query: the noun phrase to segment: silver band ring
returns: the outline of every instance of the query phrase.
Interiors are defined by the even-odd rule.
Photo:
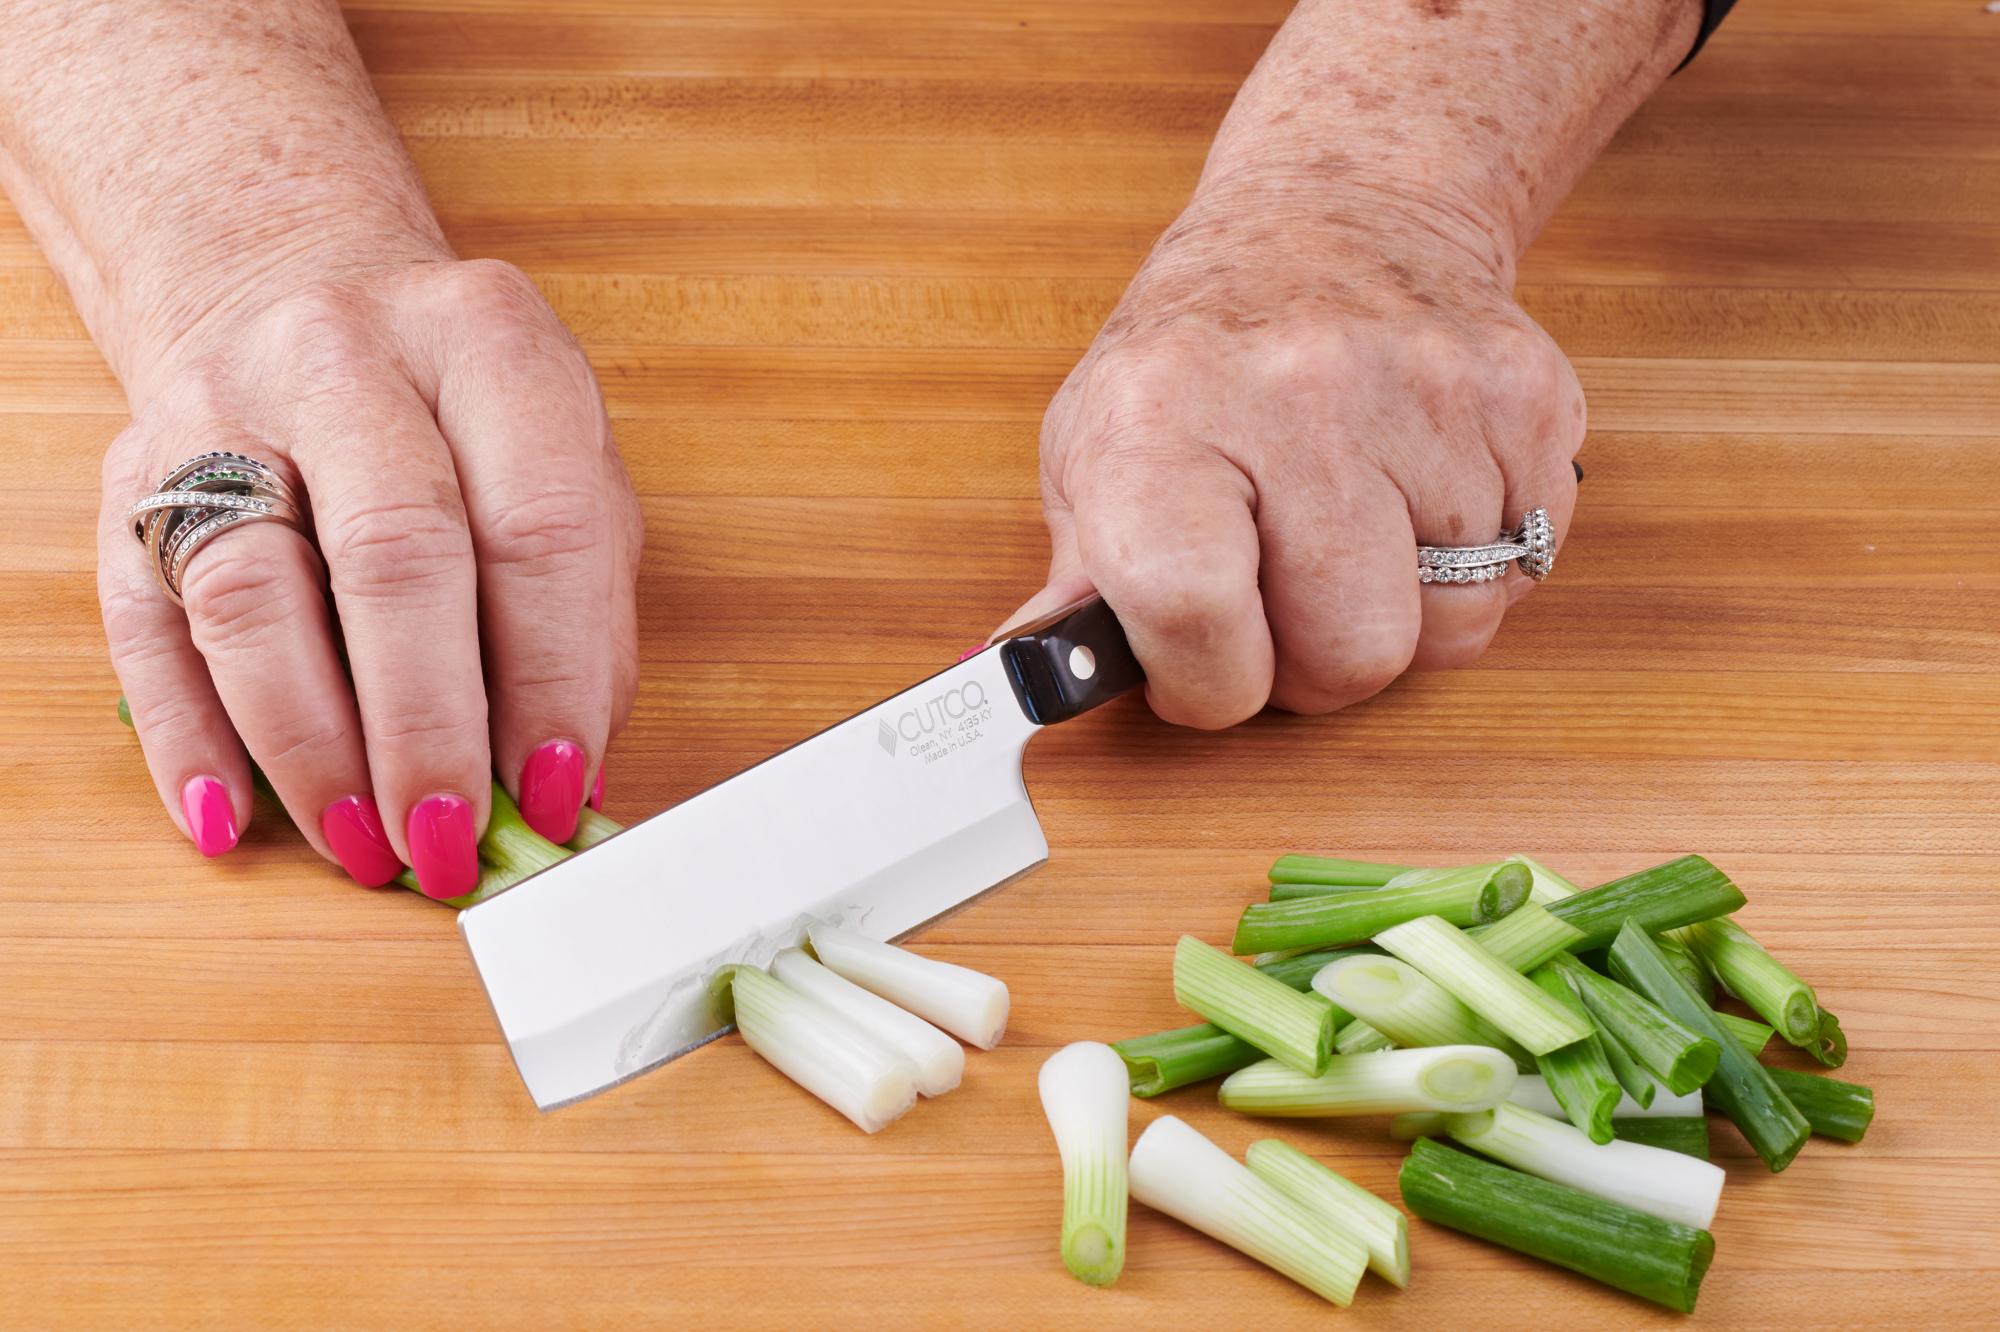
[[[299,512],[290,486],[269,466],[245,455],[217,450],[191,458],[173,468],[152,492],[127,509],[134,537],[146,548],[160,586],[175,605],[182,605],[181,578],[189,559],[202,545],[232,527],[256,521],[275,521],[299,530]]]
[[[1417,547],[1419,583],[1483,583],[1502,577],[1511,563],[1536,582],[1545,579],[1553,568],[1555,545],[1552,523],[1546,510],[1539,508],[1528,511],[1514,531],[1501,533],[1493,542],[1476,547]]]

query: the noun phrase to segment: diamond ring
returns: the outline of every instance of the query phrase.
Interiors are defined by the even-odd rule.
[[[146,548],[161,587],[176,606],[182,604],[180,584],[185,567],[196,550],[226,529],[246,522],[275,521],[297,529],[299,515],[291,489],[282,477],[261,461],[240,454],[216,451],[195,456],[172,469],[154,490],[127,509],[134,537]]]
[[[1514,531],[1501,533],[1493,542],[1478,546],[1460,547],[1417,547],[1419,583],[1482,583],[1501,578],[1511,562],[1535,582],[1545,579],[1553,568],[1555,544],[1552,523],[1546,510],[1539,508],[1528,511]]]

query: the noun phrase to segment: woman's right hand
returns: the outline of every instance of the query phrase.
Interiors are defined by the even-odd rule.
[[[253,759],[314,847],[372,887],[411,864],[426,894],[443,899],[469,891],[479,873],[475,844],[489,813],[491,773],[512,790],[529,824],[551,840],[566,841],[637,690],[635,583],[643,522],[586,357],[526,277],[503,263],[440,258],[352,267],[261,300],[243,298],[181,339],[104,461],[98,585],[110,649],[153,777],[169,814],[206,856],[228,851],[251,816]],[[309,512],[305,533],[274,522],[240,524],[201,546],[183,573],[184,612],[166,597],[126,512],[179,462],[214,449],[252,455],[284,476]]]

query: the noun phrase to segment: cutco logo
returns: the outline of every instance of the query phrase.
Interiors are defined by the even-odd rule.
[[[886,715],[878,721],[878,742],[887,754],[895,755],[899,741],[913,744],[936,734],[984,707],[987,701],[983,683],[971,681],[964,685],[943,691],[891,718]]]

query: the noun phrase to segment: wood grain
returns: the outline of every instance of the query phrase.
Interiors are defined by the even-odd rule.
[[[1989,555],[2000,486],[2000,27],[1971,0],[1743,4],[1706,54],[1624,130],[1521,266],[1521,299],[1576,359],[1591,402],[1585,501],[1556,579],[1519,606],[1479,669],[1417,678],[1332,719],[1263,718],[1221,736],[1169,732],[1129,701],[1037,742],[1027,772],[1055,853],[1048,866],[932,929],[925,947],[1008,978],[1017,1006],[1007,1045],[971,1061],[966,1088],[867,1140],[728,1041],[590,1103],[538,1117],[522,1094],[447,914],[409,894],[353,890],[263,806],[235,854],[207,865],[176,839],[120,726],[94,605],[91,536],[101,446],[124,425],[124,401],[18,220],[0,208],[0,456],[36,495],[0,533],[0,1326],[1086,1326],[1302,1324],[1324,1310],[1292,1285],[1140,1208],[1123,1281],[1086,1292],[1055,1264],[1057,1175],[1031,1083],[1050,1046],[1177,1024],[1166,953],[1183,929],[1219,939],[1281,849],[1445,863],[1524,848],[1590,883],[1689,849],[1713,854],[1751,895],[1744,919],[1839,1011],[1882,1110],[1864,1145],[1817,1143],[1776,1179],[1723,1127],[1715,1147],[1730,1176],[1698,1324],[1983,1327],[2000,1322],[2000,1160],[1986,1131],[2000,1050],[2000,578]],[[609,766],[610,812],[630,818],[675,802],[947,661],[1033,590],[1045,559],[1033,484],[1041,408],[1193,181],[1206,141],[1285,0],[575,0],[369,0],[349,18],[459,248],[524,266],[590,348],[647,511],[643,694]],[[1668,1326],[1684,1320],[1422,1223],[1413,1290],[1369,1285],[1343,1320],[1384,1327]],[[1391,1197],[1397,1150],[1371,1122],[1279,1129]],[[1191,1088],[1137,1114],[1182,1113],[1236,1149],[1265,1132]]]

